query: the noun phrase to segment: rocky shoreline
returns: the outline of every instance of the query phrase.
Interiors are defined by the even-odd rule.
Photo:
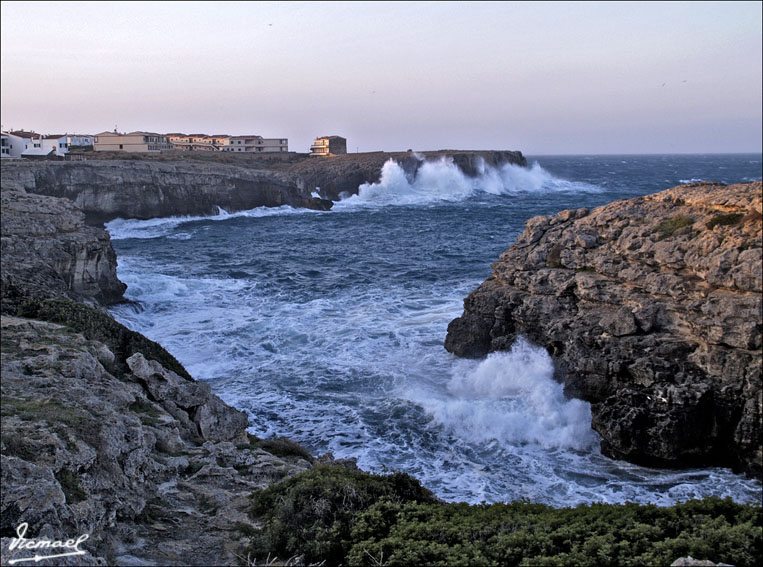
[[[26,538],[66,541],[80,534],[87,534],[86,555],[38,561],[40,565],[160,564],[167,565],[234,565],[255,524],[248,514],[250,492],[311,466],[312,456],[289,440],[261,440],[247,434],[248,418],[210,392],[208,384],[195,381],[164,348],[117,323],[102,309],[123,299],[124,285],[116,277],[116,257],[105,230],[85,225],[85,213],[67,199],[26,193],[3,177],[2,192],[2,433],[0,445],[2,564],[29,556],[29,550],[8,547],[23,522],[28,525]]]
[[[237,160],[235,164],[222,161],[171,158],[152,159],[99,159],[71,162],[8,160],[3,162],[2,177],[4,187],[23,192],[69,199],[83,211],[87,224],[100,225],[116,218],[148,219],[173,216],[214,215],[223,210],[233,212],[262,207],[288,206],[326,211],[343,195],[357,194],[360,184],[378,182],[384,164],[390,159],[399,163],[411,180],[425,161],[450,160],[468,177],[478,176],[486,165],[496,167],[508,164],[526,166],[526,159],[518,151],[466,151],[444,150],[418,154],[411,152],[349,154],[326,159],[306,157],[290,161]]]
[[[464,300],[464,314],[449,325],[445,348],[459,356],[476,357],[507,348],[522,334],[551,353],[568,395],[592,402],[593,428],[603,436],[602,451],[611,457],[654,466],[722,465],[761,477],[761,443],[761,293],[763,278],[761,250],[761,182],[727,186],[709,183],[685,185],[640,198],[618,201],[593,210],[581,209],[530,219],[516,243],[493,264],[493,274]]]
[[[35,168],[43,173],[68,164],[37,164],[2,176],[2,412],[0,530],[3,563],[29,555],[7,551],[20,523],[29,523],[28,537],[64,540],[88,533],[85,556],[37,562],[61,565],[147,564],[230,565],[242,563],[242,551],[261,524],[250,515],[250,493],[313,467],[313,456],[286,439],[262,440],[247,434],[247,415],[225,404],[159,345],[117,323],[103,309],[123,299],[124,285],[116,277],[116,257],[104,229],[86,225],[86,212],[66,198],[27,192]],[[743,465],[753,463],[760,448],[760,372],[755,370],[755,350],[760,348],[760,324],[754,312],[760,303],[760,201],[750,197],[761,187],[753,184],[746,192],[738,187],[697,186],[646,197],[621,210],[570,211],[530,221],[520,241],[495,265],[496,274],[468,298],[466,315],[451,325],[447,346],[458,354],[476,356],[508,346],[518,332],[548,347],[569,377],[579,355],[586,380],[568,381],[568,390],[596,401],[594,426],[606,432],[605,422],[615,431],[607,439],[614,455],[621,447],[617,433],[636,426],[636,432],[663,441],[655,427],[638,429],[656,406],[662,424],[689,407],[689,416],[670,431],[707,426],[698,418],[712,414],[714,459],[723,443],[735,443],[727,453]],[[607,397],[610,374],[602,374],[596,357],[582,354],[585,347],[627,343],[633,353],[641,346],[626,341],[652,336],[651,350],[662,357],[643,360],[632,374],[640,381],[626,382],[622,371],[612,383],[625,389]],[[616,285],[604,285],[617,265],[607,245],[645,256],[632,269],[653,258],[659,267],[657,280],[645,272],[640,280],[659,287],[636,290],[630,282],[628,298],[610,295]],[[663,207],[671,218],[692,214],[695,228],[677,227],[664,237],[651,238]],[[676,259],[675,248],[704,251],[701,278]],[[689,310],[700,318],[686,320],[654,299],[679,302],[706,300]],[[674,345],[709,328],[694,356]],[[704,278],[709,284],[689,293],[665,266],[693,285]],[[666,396],[667,407],[644,404],[643,394]],[[562,307],[577,304],[579,319],[565,320]],[[728,219],[702,230],[721,215],[741,215],[735,224]],[[542,340],[558,317],[558,332],[550,343]],[[622,300],[631,313],[630,319],[616,302]],[[50,193],[70,194],[65,184]],[[593,304],[591,315],[585,316],[586,301]],[[61,170],[76,178],[78,169]]]

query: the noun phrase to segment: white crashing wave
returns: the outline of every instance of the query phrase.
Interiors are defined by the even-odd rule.
[[[546,171],[536,161],[529,167],[507,164],[497,168],[488,165],[481,161],[478,176],[472,177],[465,175],[452,159],[446,156],[437,161],[423,161],[412,181],[400,165],[391,158],[383,166],[380,180],[376,183],[367,183],[360,186],[357,194],[344,199],[335,206],[340,209],[355,206],[371,206],[425,204],[441,201],[460,201],[481,193],[504,195],[526,192],[596,192],[601,188],[582,182],[574,182],[559,178]]]
[[[565,398],[562,385],[553,379],[554,370],[552,360],[543,348],[534,346],[520,337],[510,351],[492,354],[475,366],[472,361],[456,366],[445,395],[413,394],[413,400],[420,405],[439,423],[461,440],[478,444],[496,442],[507,447],[530,442],[545,448],[564,448],[589,451],[597,441],[597,435],[590,429],[591,418],[590,405],[580,400]]]
[[[134,238],[135,239],[148,239],[162,237],[166,237],[185,240],[193,236],[186,231],[175,233],[176,229],[187,223],[199,221],[220,221],[240,217],[248,217],[253,218],[319,212],[311,209],[296,209],[287,205],[278,207],[258,207],[254,209],[229,213],[218,206],[218,215],[165,217],[145,220],[118,218],[109,222],[105,226],[113,240]]]

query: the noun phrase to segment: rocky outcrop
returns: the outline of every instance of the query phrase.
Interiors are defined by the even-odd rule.
[[[278,457],[262,448],[262,442],[246,433],[247,417],[210,393],[209,385],[182,377],[137,352],[127,359],[127,370],[115,370],[115,355],[103,342],[90,340],[66,326],[31,319],[2,317],[2,490],[0,513],[2,520],[2,562],[34,555],[28,550],[8,550],[20,524],[28,524],[27,538],[65,541],[88,533],[88,538],[80,547],[88,553],[70,564],[235,565],[254,525],[247,514],[250,492],[310,466],[299,450]],[[58,558],[37,564],[65,564]]]
[[[34,561],[41,565],[161,564],[166,565],[235,565],[254,525],[246,513],[251,491],[309,466],[311,456],[289,440],[261,441],[246,433],[248,418],[211,393],[208,384],[194,381],[175,359],[157,344],[117,323],[99,307],[121,299],[125,286],[116,277],[116,258],[105,230],[85,225],[85,214],[69,199],[26,193],[23,186],[2,165],[2,311],[2,352],[0,474],[3,489],[0,498],[0,563],[34,560],[35,549],[11,548],[10,543],[23,532],[27,540],[67,541],[86,535],[82,555]]]
[[[478,357],[491,351],[508,349],[519,334],[545,347],[554,359],[568,394],[592,402],[592,427],[601,434],[604,454],[648,465],[685,465],[716,464],[735,467],[761,475],[761,330],[761,294],[763,278],[761,224],[761,182],[727,186],[706,183],[681,186],[649,196],[615,202],[592,211],[581,209],[530,219],[516,243],[493,265],[493,275],[464,300],[464,314],[449,324],[445,347],[456,355]]]
[[[31,298],[61,297],[74,299],[93,305],[106,305],[121,301],[126,287],[116,276],[116,257],[107,232],[101,229],[85,225],[85,214],[67,199],[28,194],[6,183],[4,163],[0,202],[2,209],[1,240],[0,247],[2,312],[14,314],[19,304]]]
[[[366,183],[375,183],[379,181],[383,165],[391,159],[397,162],[411,179],[414,179],[419,168],[425,161],[450,160],[467,176],[474,177],[482,173],[485,166],[498,167],[508,164],[526,166],[526,161],[520,151],[475,151],[441,150],[439,151],[417,153],[411,152],[381,152],[341,155],[328,158],[310,158],[289,166],[287,170],[297,175],[312,189],[318,186],[320,196],[326,199],[337,200],[344,195],[357,194],[360,186]]]
[[[174,216],[218,214],[220,208],[229,212],[252,209],[259,206],[274,207],[285,205],[325,210],[332,206],[329,201],[311,197],[312,192],[298,176],[284,172],[248,168],[228,164],[187,161],[162,162],[146,160],[104,160],[68,162],[31,162],[21,161],[3,164],[2,185],[32,193],[68,198],[84,211],[88,224],[99,224],[119,217],[142,219]]]

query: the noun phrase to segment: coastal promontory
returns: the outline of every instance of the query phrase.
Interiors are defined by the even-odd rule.
[[[761,182],[727,185],[708,183],[684,185],[644,197],[622,200],[592,210],[578,209],[530,219],[516,242],[493,265],[493,274],[464,300],[464,314],[450,323],[444,347],[458,356],[481,357],[490,352],[509,349],[519,334],[548,349],[568,395],[592,402],[592,427],[602,435],[602,451],[611,457],[657,466],[726,465],[757,475],[761,474],[761,330],[762,285]]]
[[[327,211],[335,200],[357,193],[361,184],[379,182],[385,162],[393,160],[402,167],[409,179],[413,180],[422,164],[428,161],[450,160],[466,177],[480,176],[486,166],[498,167],[510,164],[525,166],[527,161],[519,151],[479,151],[439,150],[430,152],[375,152],[318,158],[302,155],[287,155],[280,159],[267,159],[261,156],[203,155],[139,155],[124,156],[91,152],[84,161],[7,161],[3,166],[2,179],[5,187],[24,192],[69,199],[84,211],[87,224],[96,225],[118,218],[146,219],[179,216],[217,215],[221,210],[233,212],[262,207],[287,206]]]

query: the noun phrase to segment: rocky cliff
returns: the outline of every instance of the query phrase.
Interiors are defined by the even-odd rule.
[[[581,209],[530,219],[516,243],[493,265],[493,274],[464,300],[464,314],[449,325],[445,348],[460,356],[480,357],[491,351],[508,349],[520,333],[546,348],[553,357],[568,394],[592,402],[592,427],[602,435],[602,451],[609,456],[646,464],[674,466],[712,464],[731,466],[761,475],[761,371],[762,291],[761,182],[728,186],[704,183],[681,186],[645,197],[615,202],[591,211]]]
[[[312,197],[303,180],[290,173],[270,170],[254,169],[229,164],[188,161],[161,162],[148,160],[111,160],[68,162],[31,162],[15,161],[2,164],[2,185],[32,193],[69,198],[85,212],[87,222],[91,224],[103,223],[118,217],[143,219],[173,216],[217,214],[220,208],[230,212],[250,209],[261,206],[274,207],[285,205],[325,210],[331,207],[331,202]]]
[[[105,230],[84,225],[85,214],[69,199],[29,194],[6,180],[4,163],[2,185],[2,320],[0,423],[0,538],[0,563],[34,558],[34,550],[9,547],[23,523],[27,540],[67,541],[87,534],[82,556],[35,561],[39,565],[150,564],[177,565],[234,565],[254,526],[247,514],[250,491],[308,467],[312,458],[304,449],[286,440],[259,440],[247,434],[248,418],[211,393],[208,384],[194,381],[175,359],[157,344],[117,323],[99,307],[121,299],[125,286],[116,278],[116,258]]]
[[[184,378],[137,351],[123,361],[104,342],[90,339],[70,326],[36,320],[2,316],[2,409],[1,472],[3,488],[0,507],[3,565],[12,559],[33,557],[33,551],[9,548],[20,524],[28,523],[27,539],[70,540],[87,533],[88,537],[81,547],[87,556],[43,561],[42,565],[134,564],[139,565],[235,565],[254,525],[247,514],[250,492],[310,466],[308,453],[284,440],[274,448],[246,433],[247,417],[210,393],[209,385]],[[52,306],[67,306],[60,301]]]
[[[405,152],[382,152],[340,155],[328,158],[313,157],[288,166],[288,171],[300,177],[311,188],[319,187],[319,194],[326,199],[337,200],[344,194],[350,195],[358,193],[359,186],[365,183],[374,183],[379,181],[383,165],[391,159],[397,162],[411,179],[415,178],[418,168],[426,161],[436,161],[442,159],[450,159],[466,175],[472,177],[479,175],[483,170],[485,165],[495,167],[511,164],[523,166],[527,165],[524,156],[519,151],[475,151],[441,150],[421,153]]]
[[[14,313],[22,302],[31,298],[67,297],[93,305],[107,305],[121,300],[126,287],[116,276],[116,257],[107,232],[101,229],[85,225],[85,214],[68,199],[28,194],[6,183],[4,163],[0,202],[2,213],[0,249],[2,313]]]

